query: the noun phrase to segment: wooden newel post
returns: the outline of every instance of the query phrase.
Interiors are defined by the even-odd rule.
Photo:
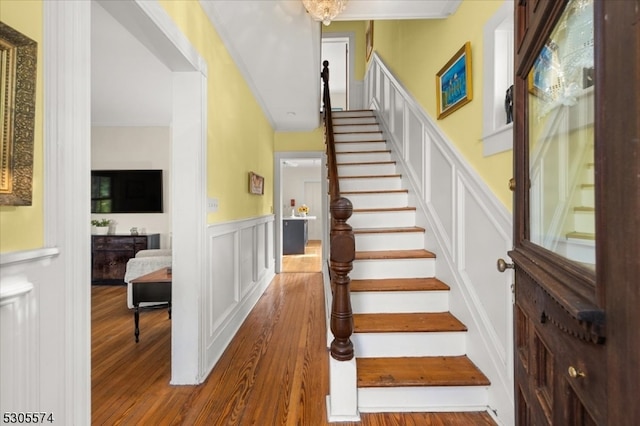
[[[348,275],[352,269],[355,256],[355,240],[352,228],[346,221],[351,217],[353,210],[352,204],[348,199],[340,197],[332,200],[330,207],[333,225],[330,237],[330,264],[332,272],[331,279],[333,292],[331,318],[330,326],[334,339],[331,344],[330,352],[332,357],[339,361],[348,361],[354,357],[353,345],[350,339],[353,332],[353,316],[350,297],[350,279]]]
[[[323,83],[327,84],[329,81],[329,70],[328,65],[329,67],[329,61],[325,60],[323,62],[323,72],[322,70],[321,75],[323,82]]]

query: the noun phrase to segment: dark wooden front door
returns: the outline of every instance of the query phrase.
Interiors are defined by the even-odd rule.
[[[515,265],[514,329],[515,333],[515,402],[517,425],[640,425],[640,298],[640,110],[640,0],[516,0],[516,49],[514,168],[515,189],[514,226],[514,248],[509,254]]]

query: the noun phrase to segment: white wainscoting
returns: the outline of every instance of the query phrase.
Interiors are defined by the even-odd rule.
[[[496,270],[496,259],[503,257],[512,247],[512,216],[495,196],[428,115],[389,70],[375,53],[365,75],[365,104],[370,108],[376,110],[393,156],[403,177],[403,186],[410,189],[411,197],[410,202],[418,208],[418,224],[426,228],[425,247],[436,253],[436,276],[451,286],[451,311],[469,327],[467,345],[469,357],[482,369],[492,382],[489,397],[489,405],[500,422],[513,425],[513,369],[512,306],[511,285],[514,278],[509,271],[503,275]]]
[[[271,282],[275,275],[274,242],[274,215],[268,215],[256,218],[208,225],[207,230],[207,279],[203,289],[203,310],[204,378],[208,375],[257,301]]]
[[[42,319],[40,305],[41,292],[39,288],[47,283],[48,267],[52,258],[58,256],[58,249],[48,248],[0,255],[0,412],[40,411],[42,388],[40,366],[45,360],[40,351],[43,342],[40,337],[41,330],[39,324]]]

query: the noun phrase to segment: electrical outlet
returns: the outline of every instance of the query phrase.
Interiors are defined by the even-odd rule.
[[[208,198],[207,201],[207,210],[209,213],[213,213],[218,211],[219,205],[219,203],[217,198]]]

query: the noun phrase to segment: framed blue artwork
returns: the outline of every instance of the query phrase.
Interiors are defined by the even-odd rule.
[[[466,42],[436,75],[437,110],[438,114],[437,119],[444,118],[472,100],[471,53],[471,47],[470,42]]]

